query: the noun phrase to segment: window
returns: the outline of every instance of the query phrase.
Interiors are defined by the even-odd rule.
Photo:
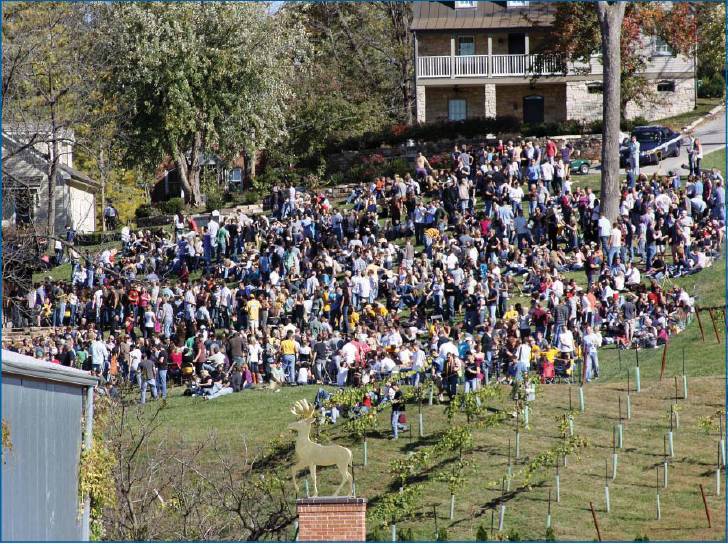
[[[232,183],[240,183],[242,180],[242,172],[240,168],[235,168],[230,171],[229,176],[229,181]]]
[[[602,82],[594,82],[592,83],[588,83],[587,86],[587,90],[589,94],[602,94],[603,92],[603,86]]]
[[[466,99],[450,99],[448,103],[448,120],[453,121],[460,121],[466,119]]]
[[[457,47],[456,51],[458,56],[469,55],[475,55],[475,51],[474,36],[462,36],[457,38]]]
[[[455,6],[455,9],[461,9],[476,8],[477,6],[477,2],[475,1],[456,1],[454,2]]]
[[[529,3],[529,1],[507,1],[507,7],[510,8],[515,8],[528,7]]]
[[[674,56],[674,53],[670,47],[664,39],[656,35],[653,39],[653,56]]]
[[[660,92],[674,92],[675,90],[675,82],[673,81],[661,81],[657,83],[657,91]]]

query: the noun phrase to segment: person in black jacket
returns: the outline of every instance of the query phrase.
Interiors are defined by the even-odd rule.
[[[397,440],[399,431],[405,431],[408,429],[404,424],[400,423],[400,416],[405,414],[406,410],[406,407],[403,394],[398,383],[394,383],[390,385],[394,391],[394,395],[391,402],[392,406],[392,415],[391,419],[392,433],[392,440]]]

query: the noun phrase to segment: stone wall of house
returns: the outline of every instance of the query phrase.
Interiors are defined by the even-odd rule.
[[[426,122],[433,122],[447,120],[448,116],[448,101],[451,99],[466,99],[466,112],[467,118],[472,118],[483,117],[485,114],[485,104],[484,89],[483,85],[466,87],[465,86],[445,87],[426,87],[426,98],[425,102],[426,118]]]
[[[640,105],[633,103],[627,104],[626,118],[632,118],[639,116],[649,119],[659,119],[678,115],[693,110],[695,106],[695,99],[694,78],[682,79],[649,80],[651,94],[649,98],[644,104]],[[675,91],[661,92],[657,91],[657,84],[662,81],[673,81],[675,85]]]
[[[495,118],[497,114],[497,99],[496,84],[489,83],[484,85],[484,99],[485,117],[490,118]]]
[[[566,115],[569,120],[592,121],[601,119],[602,113],[603,93],[590,93],[588,89],[588,82],[582,81],[566,82]]]
[[[544,122],[558,122],[566,120],[565,96],[566,92],[564,83],[552,84],[538,83],[534,85],[496,85],[496,116],[514,116],[523,121],[523,98],[532,95],[539,95],[544,97]]]

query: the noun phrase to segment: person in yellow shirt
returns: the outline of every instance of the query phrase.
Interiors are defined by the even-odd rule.
[[[287,374],[290,385],[296,383],[295,376],[295,366],[297,355],[301,347],[295,339],[293,331],[289,330],[286,336],[286,339],[282,340],[280,345],[282,358],[281,360],[286,376]]]
[[[259,320],[260,310],[262,305],[259,300],[258,301],[252,293],[250,299],[246,304],[245,308],[248,315],[248,323],[250,331],[254,333],[259,329]]]
[[[504,313],[503,318],[504,322],[506,322],[506,323],[510,321],[518,318],[518,313],[515,309],[513,305],[509,305],[509,310]]]

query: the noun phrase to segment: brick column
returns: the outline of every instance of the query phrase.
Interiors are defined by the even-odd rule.
[[[350,497],[318,497],[318,498],[297,499],[298,531],[298,541],[306,542],[315,541],[337,541],[364,542],[366,538],[366,499]]]

